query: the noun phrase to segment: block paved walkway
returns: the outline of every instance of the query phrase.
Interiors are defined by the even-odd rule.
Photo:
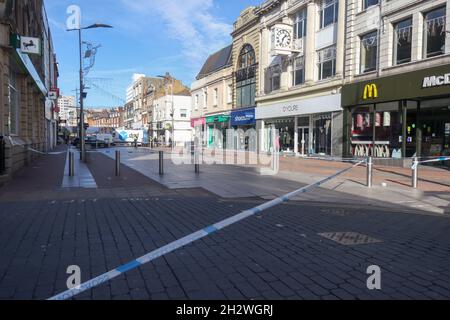
[[[259,168],[250,166],[216,165],[201,165],[201,174],[195,174],[193,164],[178,165],[173,163],[170,152],[165,152],[165,176],[159,176],[158,157],[157,152],[146,148],[120,148],[123,164],[162,184],[170,189],[189,188],[202,188],[224,198],[235,198],[258,197],[265,199],[272,199],[290,192],[303,186],[316,182],[350,166],[348,163],[281,157],[280,162],[280,171],[277,176],[261,176]],[[335,203],[346,203],[350,202],[358,203],[363,206],[372,205],[395,204],[441,214],[450,214],[450,186],[450,175],[447,170],[421,167],[420,173],[422,177],[430,177],[430,182],[425,182],[421,178],[420,185],[421,189],[415,190],[405,185],[407,180],[412,180],[407,175],[407,169],[376,166],[374,172],[374,186],[370,189],[366,187],[366,168],[362,166],[356,168],[326,184],[321,189],[302,196],[301,200],[305,200]],[[99,151],[113,159],[116,149]],[[382,183],[386,184],[385,188]]]
[[[295,201],[261,213],[125,274],[81,295],[75,299],[244,299],[450,299],[450,221],[448,216],[391,204],[361,206],[351,195],[337,191],[319,189],[318,196],[324,191],[323,202],[320,197],[306,201]],[[131,168],[122,167],[122,177],[112,176],[114,162],[105,155],[92,154],[88,167],[97,184],[97,189],[61,188],[66,156],[45,156],[17,174],[17,178],[0,191],[0,299],[45,299],[66,289],[68,265],[81,266],[83,282],[199,229],[262,203],[261,197],[223,198],[201,189],[181,188],[171,189]],[[376,264],[382,269],[382,291],[367,290],[367,267]],[[233,167],[224,167],[221,174],[236,177]],[[245,169],[234,180],[242,184],[248,177]],[[328,202],[330,196],[341,197],[341,202]],[[299,186],[299,182],[291,181],[290,187]],[[252,183],[257,188],[257,176]]]

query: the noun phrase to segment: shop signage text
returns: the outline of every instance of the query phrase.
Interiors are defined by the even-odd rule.
[[[299,106],[297,105],[288,105],[283,107],[283,111],[284,113],[289,112],[295,112],[299,110]]]
[[[249,125],[256,124],[256,119],[255,108],[251,108],[253,109],[240,110],[232,112],[231,117],[231,125],[235,126],[242,125]]]
[[[422,88],[426,88],[437,87],[445,85],[450,85],[450,73],[448,73],[442,76],[435,76],[425,77],[423,81],[423,85]]]

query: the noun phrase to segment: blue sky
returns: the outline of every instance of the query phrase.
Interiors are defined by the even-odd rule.
[[[63,94],[74,95],[72,91],[78,87],[78,46],[77,33],[65,31],[68,5],[76,4],[81,8],[83,26],[99,22],[113,25],[115,29],[95,29],[83,31],[83,40],[102,45],[97,54],[96,64],[88,76],[92,78],[98,78],[96,85],[117,96],[125,99],[125,91],[134,73],[143,73],[149,76],[154,76],[169,72],[189,87],[208,55],[231,43],[230,33],[234,22],[242,10],[251,5],[258,5],[262,0],[103,0],[99,1],[89,0],[45,0],[45,4],[60,68],[59,86]],[[119,105],[118,100],[98,90],[90,88],[85,104],[90,107],[98,107]]]

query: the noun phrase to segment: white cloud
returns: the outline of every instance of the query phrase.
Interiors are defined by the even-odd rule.
[[[167,26],[168,35],[172,40],[179,41],[184,55],[188,60],[187,62],[193,67],[198,68],[204,61],[208,55],[227,45],[231,42],[230,34],[232,30],[232,26],[223,22],[211,12],[214,7],[214,0],[136,0],[132,1],[126,0],[122,0],[125,6],[131,10],[137,15],[141,15],[147,18],[143,20],[147,26],[149,18],[159,16]]]

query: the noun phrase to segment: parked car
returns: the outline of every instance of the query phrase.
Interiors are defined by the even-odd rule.
[[[97,145],[97,138],[94,136],[89,136],[85,138],[85,145],[90,145],[92,147],[96,147]]]

